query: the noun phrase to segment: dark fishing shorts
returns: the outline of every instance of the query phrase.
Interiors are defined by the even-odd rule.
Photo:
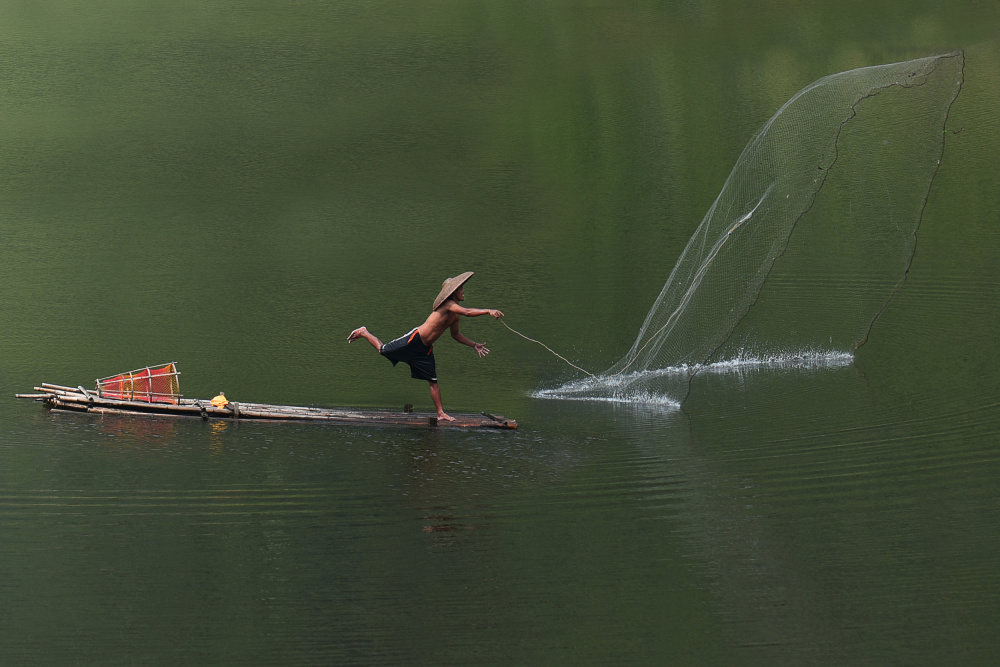
[[[424,345],[416,328],[409,333],[382,346],[380,353],[392,362],[393,366],[402,361],[408,364],[411,369],[411,378],[425,380],[429,382],[437,382],[435,359],[433,355],[433,347]]]

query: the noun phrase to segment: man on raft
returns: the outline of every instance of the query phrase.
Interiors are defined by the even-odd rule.
[[[363,337],[395,366],[400,360],[410,365],[412,378],[425,380],[429,382],[431,396],[437,411],[438,420],[455,421],[443,411],[432,344],[449,328],[455,341],[474,348],[480,358],[486,356],[490,350],[482,343],[476,343],[459,332],[460,316],[475,317],[489,314],[498,320],[504,315],[500,310],[463,308],[459,303],[464,300],[464,283],[473,276],[475,272],[467,272],[444,281],[441,291],[433,303],[432,312],[423,324],[391,342],[384,344],[364,327],[354,330],[348,337],[348,343]]]

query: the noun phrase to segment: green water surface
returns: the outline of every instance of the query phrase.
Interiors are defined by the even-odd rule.
[[[994,664],[1000,657],[998,326],[1000,322],[1000,54],[995,6],[974,2],[233,2],[47,1],[0,3],[0,665],[235,664]],[[828,73],[966,48],[965,85],[951,113],[942,166],[930,192],[909,277],[849,367],[768,369],[697,376],[685,407],[536,400],[530,393],[579,376],[571,367],[485,317],[463,321],[462,332],[493,350],[485,360],[445,337],[434,348],[447,409],[504,413],[523,425],[514,433],[475,433],[56,414],[12,396],[43,382],[75,385],[135,367],[177,361],[184,395],[285,404],[431,408],[426,386],[345,336],[362,324],[388,341],[423,321],[443,279],[472,269],[466,305],[502,309],[508,323],[590,370],[604,370],[625,353],[675,262],[753,133],[795,92]]]

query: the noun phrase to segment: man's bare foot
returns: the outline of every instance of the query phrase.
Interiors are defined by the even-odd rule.
[[[437,417],[439,420],[450,421],[455,421],[455,418],[454,418],[443,412],[439,412]]]
[[[368,333],[367,329],[364,326],[352,331],[347,340],[349,344],[354,342],[358,338],[362,337],[364,334]]]

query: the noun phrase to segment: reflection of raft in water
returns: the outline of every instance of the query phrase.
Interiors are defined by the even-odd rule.
[[[439,421],[433,413],[416,413],[409,404],[400,412],[373,410],[272,405],[229,401],[221,408],[206,400],[183,398],[179,393],[179,383],[175,363],[156,368],[147,368],[98,380],[96,390],[43,383],[34,394],[17,394],[17,398],[29,398],[41,401],[52,409],[103,414],[123,414],[153,416],[183,416],[207,419],[327,422],[360,425],[405,426],[426,426],[456,428],[484,428],[517,429],[517,422],[499,415],[450,413],[455,422]]]

